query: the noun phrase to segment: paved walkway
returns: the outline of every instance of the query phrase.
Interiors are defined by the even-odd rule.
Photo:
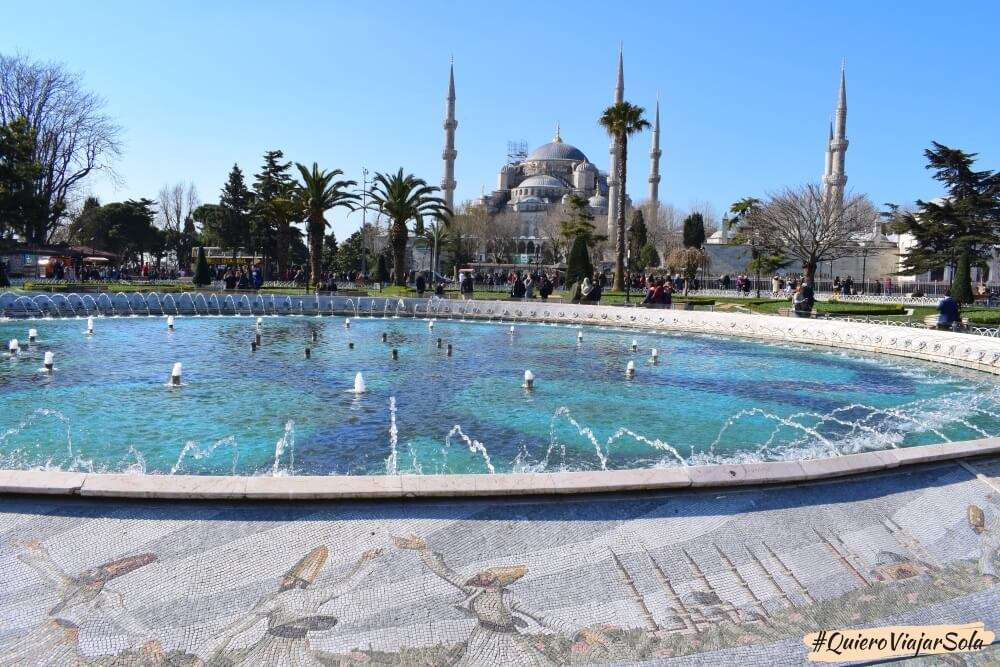
[[[402,664],[801,664],[806,653],[801,637],[812,630],[908,623],[960,623],[984,620],[988,629],[1000,630],[1000,584],[991,574],[1000,569],[1000,458],[904,470],[847,480],[779,488],[513,500],[260,503],[121,502],[102,500],[6,496],[0,499],[0,664],[283,664],[287,665]],[[947,658],[953,664],[983,664],[1000,658],[996,647],[988,654]]]

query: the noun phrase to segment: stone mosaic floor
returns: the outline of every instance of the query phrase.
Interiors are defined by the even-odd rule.
[[[801,664],[806,652],[800,638],[811,630],[907,623],[983,622],[994,631],[1000,626],[1000,458],[786,488],[517,500],[233,504],[0,497],[0,665],[228,665],[763,664]],[[982,654],[928,659],[927,664],[990,664],[1000,659],[996,646]]]

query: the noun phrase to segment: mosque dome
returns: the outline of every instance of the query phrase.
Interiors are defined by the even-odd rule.
[[[600,193],[599,189],[588,201],[588,203],[591,208],[598,209],[606,208],[608,204],[608,199]]]
[[[537,148],[528,155],[527,161],[560,160],[587,161],[585,154],[574,146],[564,143],[560,140],[550,142]]]
[[[589,162],[584,161],[579,163],[578,163],[574,169],[574,171],[579,172],[583,172],[592,171],[596,172],[596,168],[593,164]]]
[[[567,189],[568,186],[558,178],[548,175],[542,174],[538,174],[529,177],[517,185],[518,188],[526,188],[530,187],[543,188],[548,188]]]

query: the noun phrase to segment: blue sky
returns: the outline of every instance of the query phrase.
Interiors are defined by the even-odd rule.
[[[939,192],[923,166],[922,150],[933,140],[980,153],[983,168],[1000,168],[1000,77],[996,72],[1000,2],[634,2],[621,5],[625,14],[618,23],[607,2],[537,3],[436,2],[335,3],[331,2],[1,2],[0,50],[60,61],[83,74],[87,85],[104,96],[124,131],[125,152],[118,166],[123,185],[95,179],[91,188],[105,201],[157,194],[162,184],[192,180],[204,201],[214,201],[233,162],[252,175],[264,150],[279,148],[292,160],[340,168],[360,181],[361,169],[393,170],[401,166],[437,184],[441,177],[442,121],[449,55],[454,54],[458,95],[458,201],[494,188],[508,140],[525,140],[531,148],[549,141],[559,121],[564,140],[579,147],[601,168],[606,170],[608,140],[595,121],[612,97],[618,42],[624,42],[627,99],[651,110],[659,90],[663,115],[661,199],[682,209],[705,200],[720,212],[736,199],[820,178],[828,120],[833,110],[841,58],[848,59],[848,188],[870,194],[874,202],[907,202]],[[646,198],[650,136],[645,132],[630,144],[629,192],[635,200]],[[339,239],[359,224],[338,214],[335,226]]]

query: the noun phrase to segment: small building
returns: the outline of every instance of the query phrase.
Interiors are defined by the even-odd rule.
[[[51,279],[59,277],[69,279],[81,273],[84,268],[97,268],[116,264],[119,258],[116,254],[84,246],[57,245],[43,246],[33,246],[21,245],[9,250],[0,251],[0,262],[5,263],[9,277],[13,278],[36,279]]]

